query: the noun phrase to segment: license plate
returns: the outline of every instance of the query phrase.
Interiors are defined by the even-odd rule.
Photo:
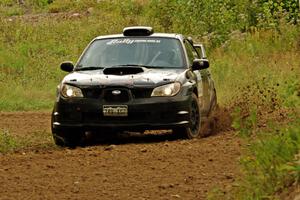
[[[103,115],[106,116],[121,116],[123,117],[128,116],[128,106],[126,105],[104,105],[103,108]]]

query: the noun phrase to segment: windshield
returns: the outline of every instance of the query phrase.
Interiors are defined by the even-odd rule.
[[[184,66],[182,48],[179,40],[172,38],[162,38],[158,37],[156,38],[152,37],[147,38],[135,37],[117,38],[95,40],[89,47],[84,54],[78,64],[76,68],[78,70],[85,68],[96,69],[117,66],[140,66],[158,68],[183,68]]]

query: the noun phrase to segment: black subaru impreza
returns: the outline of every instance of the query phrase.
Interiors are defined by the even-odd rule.
[[[102,36],[93,39],[74,66],[72,62],[63,62],[60,67],[64,71],[69,72],[58,86],[56,100],[52,115],[51,126],[54,140],[57,145],[77,146],[87,132],[104,132],[109,129],[115,131],[141,131],[156,129],[169,129],[181,134],[187,138],[195,138],[202,135],[201,127],[216,107],[216,93],[213,80],[209,70],[209,65],[203,45],[194,43],[190,37],[187,38],[180,34],[155,33],[151,27],[126,27],[122,34]]]

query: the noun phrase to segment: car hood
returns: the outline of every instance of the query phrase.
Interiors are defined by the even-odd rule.
[[[134,87],[138,86],[151,87],[166,84],[172,82],[181,80],[180,76],[185,76],[187,69],[152,69],[142,68],[141,72],[134,74],[119,75],[111,74],[106,74],[103,72],[104,70],[79,71],[76,71],[69,74],[63,79],[63,83],[67,83],[76,85],[87,86],[99,85],[100,86],[121,86]]]

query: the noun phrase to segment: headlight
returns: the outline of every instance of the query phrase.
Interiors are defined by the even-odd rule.
[[[72,97],[83,97],[83,95],[81,89],[78,88],[70,85],[64,84],[63,83],[61,90],[61,94],[65,97],[67,98]]]
[[[179,92],[181,88],[181,84],[179,82],[175,82],[175,83],[168,84],[166,85],[160,86],[154,89],[151,95],[152,96],[175,96]]]

